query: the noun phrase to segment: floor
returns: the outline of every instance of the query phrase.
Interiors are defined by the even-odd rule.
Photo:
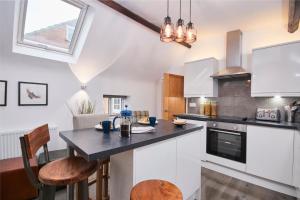
[[[266,189],[262,187],[251,184],[222,174],[208,169],[202,168],[202,189],[201,200],[296,200],[296,198],[290,196]]]
[[[251,184],[228,176],[222,174],[208,169],[202,168],[202,189],[201,200],[296,200],[296,198],[289,196],[273,191]],[[66,190],[62,190],[56,193],[56,200],[66,200]],[[95,199],[95,184],[90,187],[90,198]],[[199,200],[199,198],[191,198],[188,200],[192,200],[196,199]]]

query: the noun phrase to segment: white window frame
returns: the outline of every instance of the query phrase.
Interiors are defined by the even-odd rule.
[[[26,16],[27,6],[28,0],[24,0],[20,2],[20,7],[18,24],[17,41],[17,45],[19,45],[28,47],[47,51],[51,51],[61,53],[72,55],[73,55],[74,51],[75,48],[84,22],[88,8],[88,5],[80,1],[76,0],[61,0],[67,3],[77,7],[81,10],[78,18],[69,48],[69,49],[60,48],[52,45],[47,44],[43,44],[29,40],[25,40],[24,37],[24,32]]]

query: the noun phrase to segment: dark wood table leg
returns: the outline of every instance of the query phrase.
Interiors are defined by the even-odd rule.
[[[74,185],[72,184],[73,185],[68,185],[67,188],[67,200],[74,200]],[[68,152],[68,156],[74,156],[74,149],[72,147],[68,146],[67,148]]]

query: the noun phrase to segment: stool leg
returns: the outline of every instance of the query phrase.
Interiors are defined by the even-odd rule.
[[[87,200],[89,199],[88,194],[88,181],[87,179],[78,183],[78,191],[77,196],[78,194],[77,199],[80,200]]]
[[[103,199],[105,200],[109,200],[108,188],[108,184],[109,168],[109,160],[107,161],[106,162],[103,167],[103,186],[104,184]]]
[[[74,185],[73,184],[71,185],[67,185],[67,200],[74,200]]]
[[[103,183],[102,185],[103,177],[102,173],[103,168],[102,168],[103,166],[100,160],[99,163],[97,171],[96,189],[96,200],[102,200],[102,191]]]
[[[39,200],[55,200],[55,195],[56,187],[54,186],[44,185],[41,190],[41,191],[39,195]]]

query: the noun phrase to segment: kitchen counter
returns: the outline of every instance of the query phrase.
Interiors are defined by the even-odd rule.
[[[119,131],[113,131],[108,134],[103,134],[103,132],[95,129],[96,128],[78,130],[66,131],[60,132],[60,137],[66,142],[69,147],[75,150],[87,160],[95,160],[104,158],[119,153],[158,142],[179,136],[195,131],[200,130],[204,127],[198,125],[188,124],[182,127],[176,126],[170,121],[162,120],[158,120],[158,123],[155,127],[155,131],[150,133],[146,133],[132,134],[130,138],[122,138]]]
[[[288,129],[296,129],[300,130],[300,123],[280,122],[275,122],[261,121],[253,119],[242,120],[244,119],[242,118],[236,117],[216,116],[211,116],[211,117],[199,115],[197,114],[181,114],[177,115],[174,115],[177,117],[190,120],[209,121],[213,121],[224,122],[241,124],[254,125],[261,126],[272,127]]]

